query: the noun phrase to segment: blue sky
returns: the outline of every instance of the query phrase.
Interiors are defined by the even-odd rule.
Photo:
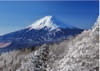
[[[85,29],[88,29],[93,25],[97,18],[99,14],[99,6],[98,1],[57,1],[59,2],[55,1],[0,1],[0,35],[4,34],[18,30],[19,30],[28,26],[29,25],[30,25],[35,21],[45,16],[50,15],[54,16],[61,20],[62,21],[67,24],[70,24],[77,27]]]

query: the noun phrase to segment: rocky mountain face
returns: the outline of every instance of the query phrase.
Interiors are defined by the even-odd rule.
[[[75,37],[68,39],[70,40],[65,40],[62,42],[50,44],[45,44],[41,46],[39,46],[35,48],[33,46],[33,49],[31,48],[13,51],[1,54],[0,57],[0,71],[99,71],[99,29],[100,31],[99,26],[100,21],[99,17],[97,21],[95,24],[91,29],[83,31],[83,32]]]

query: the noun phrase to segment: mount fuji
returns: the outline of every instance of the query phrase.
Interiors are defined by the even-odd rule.
[[[31,25],[27,27],[24,29],[10,33],[6,34],[7,35],[0,36],[0,52],[11,51],[9,50],[24,48],[28,48],[34,46],[36,46],[48,43],[60,42],[61,41],[64,39],[68,39],[69,36],[74,36],[82,32],[83,30],[84,29],[80,29],[70,25],[69,24],[65,24],[56,18],[52,16],[46,16],[38,20]]]

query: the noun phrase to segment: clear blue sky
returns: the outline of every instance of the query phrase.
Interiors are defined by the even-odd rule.
[[[19,30],[26,27],[31,24],[38,19],[39,19],[45,16],[50,15],[54,16],[58,18],[62,21],[68,24],[70,24],[76,26],[80,28],[87,29],[91,27],[94,23],[99,14],[99,8],[98,10],[99,6],[98,1],[64,1],[66,2],[57,1],[59,2],[55,1],[51,2],[49,1],[45,2],[47,1],[22,1],[16,2],[10,1],[6,1],[4,2],[0,2],[0,35],[14,31]]]

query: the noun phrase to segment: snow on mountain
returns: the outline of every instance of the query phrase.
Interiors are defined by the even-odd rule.
[[[74,28],[70,25],[65,24],[58,20],[53,16],[46,16],[38,20],[31,25],[29,26],[30,30],[35,29],[39,30],[43,28],[48,28],[46,29],[53,30],[59,28]]]
[[[4,43],[0,43],[0,48],[3,48],[8,46],[12,43],[10,42],[2,42]]]
[[[58,27],[55,23],[54,25],[52,21],[51,22],[52,16],[45,16],[45,17],[37,21],[30,26],[30,29],[41,29],[45,27],[47,27],[47,28],[52,30],[57,28]]]

